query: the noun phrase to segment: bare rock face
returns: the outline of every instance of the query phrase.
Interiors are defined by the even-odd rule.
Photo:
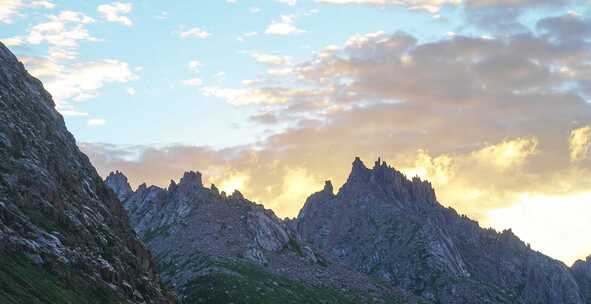
[[[442,207],[437,201],[434,191],[429,183],[416,178],[409,180],[402,174],[379,160],[370,170],[357,158],[353,163],[352,171],[347,181],[335,196],[332,192],[332,187],[327,185],[324,189],[309,198],[297,218],[296,228],[303,241],[311,245],[314,250],[333,262],[390,282],[436,303],[516,303],[579,304],[584,303],[583,294],[566,266],[561,263],[532,250],[509,231],[501,233],[480,228],[477,223],[457,214],[454,210]]]
[[[120,172],[116,171],[109,174],[106,181],[108,187],[114,190],[118,197],[120,201],[124,201],[127,197],[133,193],[133,191],[127,179],[127,177]]]
[[[39,81],[28,74],[21,63],[0,42],[0,303],[171,303],[161,289],[150,254],[138,240],[128,223],[125,211],[114,193],[106,187],[85,155],[80,152],[72,135],[67,131],[62,117],[55,109],[51,97]]]
[[[151,186],[142,185],[124,200],[123,205],[127,209],[132,226],[157,258],[162,277],[177,293],[180,300],[188,303],[199,302],[204,299],[222,302],[221,298],[211,298],[213,288],[198,292],[203,285],[213,284],[224,278],[224,283],[217,287],[228,292],[252,288],[249,293],[236,297],[224,296],[222,301],[244,303],[258,303],[287,297],[286,303],[308,303],[301,296],[312,290],[323,291],[322,295],[314,295],[314,302],[333,303],[359,303],[357,296],[362,298],[361,302],[381,303],[393,299],[407,300],[399,289],[390,286],[375,283],[365,275],[338,265],[331,265],[300,240],[292,222],[279,219],[272,211],[245,199],[238,190],[228,196],[212,185],[209,189],[202,185],[201,175],[197,172],[186,172],[178,184],[172,181],[167,189]],[[112,185],[113,190],[126,189],[113,179],[122,180],[113,173],[106,181],[107,185]],[[271,286],[252,286],[272,276]],[[328,297],[324,291],[337,291]],[[228,283],[240,279],[244,283]],[[233,290],[224,290],[229,286],[235,286]],[[286,280],[282,285],[276,282]],[[253,271],[244,272],[245,268]]]
[[[571,270],[577,281],[582,291],[585,296],[587,301],[586,303],[591,303],[591,256],[586,258],[586,260],[579,260],[575,262],[571,268]]]

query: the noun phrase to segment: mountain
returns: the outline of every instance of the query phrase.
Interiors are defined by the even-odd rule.
[[[213,185],[209,188],[203,186],[201,174],[197,172],[186,172],[178,184],[172,181],[167,189],[141,184],[136,191],[132,191],[126,178],[120,171],[107,176],[106,184],[118,193],[128,213],[132,225],[155,256],[163,280],[175,290],[181,303],[416,303],[417,299],[408,296],[390,284],[385,284],[366,275],[332,263],[316,253],[302,242],[296,233],[294,222],[281,220],[271,211],[244,198],[240,192],[236,191],[230,195],[220,191]]]
[[[303,241],[330,261],[394,284],[437,303],[525,303],[572,304],[584,303],[583,295],[573,276],[564,264],[532,250],[515,236],[510,230],[499,233],[491,229],[483,229],[475,222],[438,203],[434,190],[429,183],[416,178],[409,180],[402,174],[378,159],[372,169],[366,167],[358,157],[353,163],[352,171],[347,181],[335,195],[330,186],[310,197],[297,217],[297,231]]]
[[[591,281],[590,262],[581,262],[571,270],[561,263],[531,249],[509,230],[499,233],[492,229],[483,229],[474,221],[440,205],[431,184],[418,178],[409,179],[379,159],[370,170],[358,157],[354,162],[349,178],[336,194],[331,182],[327,181],[323,190],[310,196],[296,219],[279,220],[272,212],[246,199],[237,191],[229,196],[214,187],[205,188],[199,172],[186,172],[178,184],[172,181],[167,189],[142,184],[133,192],[124,174],[116,172],[109,175],[105,182],[117,192],[128,213],[133,227],[156,256],[163,280],[173,287],[184,303],[204,303],[209,301],[251,303],[314,303],[310,298],[322,303],[387,303],[399,301],[451,304],[464,303],[583,304],[585,295],[582,291]],[[417,296],[413,297],[399,290],[404,290]]]
[[[73,137],[68,131],[49,94],[38,80],[30,76],[14,55],[0,42],[0,303],[172,303],[161,288],[150,253],[144,248],[129,225],[125,211],[113,192],[106,187],[85,155],[80,152]]]
[[[575,277],[583,293],[587,300],[587,304],[591,304],[591,255],[584,260],[579,260],[575,262],[571,268],[572,272]]]

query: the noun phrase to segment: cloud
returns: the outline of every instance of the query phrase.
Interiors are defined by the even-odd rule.
[[[101,118],[92,118],[87,121],[88,126],[94,126],[92,127],[102,126],[106,124],[106,120]]]
[[[50,1],[32,1],[30,4],[31,7],[36,8],[40,8],[53,9],[55,6],[55,4]]]
[[[80,12],[70,11],[63,11],[56,15],[48,15],[46,21],[36,24],[29,28],[27,35],[4,38],[1,39],[10,46],[17,46],[29,44],[32,45],[37,45],[45,43],[49,45],[49,57],[55,60],[69,59],[74,59],[77,55],[76,49],[80,41],[99,41],[95,37],[91,36],[85,27],[86,25],[94,23],[94,19]]]
[[[591,144],[591,126],[586,126],[571,131],[569,141],[570,155],[571,161],[578,161],[582,160],[586,158],[589,147]]]
[[[180,36],[183,38],[195,37],[197,38],[204,39],[211,36],[211,34],[197,27],[195,27],[185,31],[181,32]]]
[[[549,255],[560,259],[570,266],[578,259],[588,256],[591,251],[591,243],[581,242],[580,235],[585,235],[591,233],[591,226],[589,222],[589,215],[591,211],[591,192],[579,194],[550,197],[525,195],[520,198],[518,203],[510,207],[493,210],[488,214],[489,224],[502,229],[510,228],[526,242],[530,243],[533,249],[540,250]],[[565,219],[569,221],[565,225]]]
[[[575,2],[571,0],[480,0],[464,0],[464,10],[468,21],[475,25],[488,30],[503,31],[523,30],[524,26],[520,24],[519,17],[529,10],[554,9],[560,8]]]
[[[192,70],[196,70],[203,65],[200,61],[196,60],[191,60],[187,65],[188,68]]]
[[[281,87],[268,87],[253,89],[231,88],[227,88],[216,86],[210,86],[202,88],[202,94],[205,96],[219,98],[231,104],[240,106],[241,105],[263,104],[270,105],[278,105],[286,103],[294,98],[309,99],[314,99],[324,94],[321,92],[297,89],[293,89]]]
[[[35,45],[45,43],[59,48],[60,50],[77,48],[79,41],[97,41],[97,39],[91,36],[84,25],[95,23],[95,20],[81,12],[67,11],[62,11],[60,14],[48,16],[48,21],[37,24],[33,26],[25,37],[15,37],[25,43]]]
[[[123,15],[129,14],[132,10],[134,6],[130,3],[114,2],[110,4],[102,4],[97,7],[97,11],[101,14],[103,18],[110,22],[115,22],[120,23],[126,26],[132,26],[133,24],[132,20],[128,17]]]
[[[276,0],[276,2],[282,3],[286,4],[290,6],[295,6],[297,4],[297,0]]]
[[[251,57],[257,61],[257,62],[270,65],[282,65],[287,63],[288,62],[288,58],[281,56],[269,54],[261,53],[253,53]]]
[[[10,38],[0,38],[0,41],[7,46],[19,46],[25,43],[21,37],[12,37]]]
[[[138,78],[130,69],[127,63],[112,59],[106,59],[97,61],[74,63],[67,65],[62,65],[49,59],[37,57],[21,57],[20,59],[25,65],[31,74],[39,78],[43,81],[46,88],[52,95],[57,105],[58,110],[65,111],[62,113],[76,113],[72,107],[71,101],[81,101],[96,97],[100,89],[107,84],[112,83],[126,83]]]
[[[316,0],[316,2],[332,4],[350,4],[373,5],[379,6],[394,5],[400,5],[405,6],[412,10],[423,10],[432,13],[436,13],[443,7],[447,5],[458,6],[463,0]]]
[[[246,188],[250,180],[250,176],[237,172],[236,173],[232,173],[218,181],[218,186],[219,190],[228,193],[233,193],[235,190],[244,191],[248,188]]]
[[[497,144],[486,147],[475,152],[474,154],[477,159],[484,163],[490,164],[500,170],[514,169],[522,165],[526,159],[536,153],[536,148],[538,144],[537,139],[533,138],[520,138],[508,141],[507,140]]]
[[[541,11],[545,10],[548,11],[563,8],[575,4],[586,4],[585,0],[316,0],[316,2],[337,5],[370,5],[382,7],[387,6],[403,6],[411,10],[422,11],[428,12],[438,17],[441,10],[446,7],[456,9],[462,9],[465,17],[468,24],[473,25],[482,29],[505,33],[510,32],[527,30],[526,28],[520,21],[520,17],[528,12]]]
[[[305,32],[304,30],[297,28],[294,24],[295,15],[281,15],[279,21],[274,21],[269,25],[265,31],[266,34],[279,35],[284,35],[297,34]]]
[[[1,1],[0,2],[0,22],[5,23],[12,23],[13,19],[16,15],[18,15],[20,9],[24,7],[24,5],[23,1],[19,0],[3,0]]]

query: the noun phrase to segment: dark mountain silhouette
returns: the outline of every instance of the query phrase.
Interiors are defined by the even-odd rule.
[[[336,195],[326,189],[311,196],[297,218],[297,230],[302,239],[329,260],[366,274],[377,277],[439,303],[584,303],[582,292],[568,268],[562,263],[532,250],[509,230],[498,233],[491,229],[482,229],[476,222],[457,214],[452,208],[445,208],[439,204],[431,184],[418,178],[409,179],[379,159],[372,168],[367,168],[360,160],[355,159],[350,177]]]
[[[172,181],[167,189],[152,186],[140,185],[136,191],[132,191],[125,176],[120,171],[107,176],[106,183],[117,192],[129,214],[131,223],[155,256],[163,280],[175,289],[182,303],[409,303],[413,303],[417,300],[407,296],[396,287],[373,280],[366,275],[328,261],[300,241],[293,222],[279,220],[273,212],[247,200],[237,191],[230,195],[218,191],[216,187],[207,188],[203,186],[200,172],[186,172],[178,184]]]
[[[332,183],[327,182],[323,190],[310,196],[296,219],[280,220],[270,211],[245,199],[238,191],[228,197],[216,189],[203,187],[200,173],[187,172],[178,184],[172,182],[167,189],[142,185],[134,192],[121,172],[113,173],[107,179],[107,184],[118,192],[136,230],[157,257],[164,280],[174,286],[181,298],[186,297],[198,282],[219,291],[229,284],[207,285],[213,275],[226,277],[236,289],[227,291],[234,296],[223,298],[229,302],[246,295],[252,296],[256,289],[244,290],[257,277],[244,274],[235,268],[248,267],[278,278],[331,290],[347,290],[348,299],[389,303],[402,289],[430,303],[514,303],[583,304],[585,295],[570,269],[563,264],[531,249],[510,231],[497,232],[491,229],[483,229],[474,221],[440,205],[430,184],[417,178],[410,179],[379,160],[369,169],[357,158],[348,180],[335,195]],[[212,295],[207,289],[200,288],[196,298],[206,298]],[[243,282],[229,280],[235,275],[244,278]],[[418,301],[411,297],[401,298],[406,301]],[[346,300],[337,297],[336,304]]]

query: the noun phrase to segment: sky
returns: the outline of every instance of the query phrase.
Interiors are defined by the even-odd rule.
[[[479,221],[481,225],[499,230],[510,229],[533,248],[569,264],[591,254],[591,144],[591,2],[587,0],[285,0],[139,1],[135,2],[0,0],[0,40],[17,55],[31,74],[42,80],[69,128],[102,176],[116,169],[126,173],[134,187],[144,182],[164,186],[190,169],[202,172],[205,180],[228,192],[239,189],[245,196],[274,210],[281,217],[295,217],[309,195],[322,189],[325,180],[331,180],[338,188],[346,179],[355,155],[371,165],[378,156],[410,177],[417,175],[432,182],[440,202]]]

